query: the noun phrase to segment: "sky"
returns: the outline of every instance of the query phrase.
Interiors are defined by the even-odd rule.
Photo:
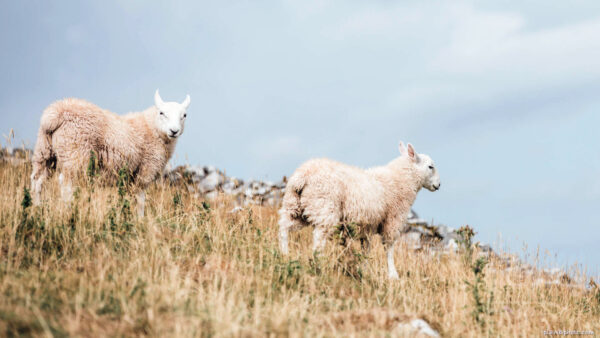
[[[547,253],[551,264],[579,264],[596,273],[600,270],[600,223],[597,211],[600,204],[600,149],[600,1],[484,1],[420,2],[372,1],[113,1],[4,1],[0,15],[0,134],[15,130],[17,143],[33,147],[42,110],[51,102],[66,97],[81,97],[117,113],[143,110],[153,104],[153,92],[158,88],[164,101],[182,101],[188,93],[192,98],[185,131],[178,144],[173,163],[212,164],[239,178],[278,180],[311,157],[327,157],[362,167],[383,165],[398,155],[398,141],[412,142],[418,152],[429,154],[435,161],[443,183],[440,192],[421,191],[414,207],[421,217],[457,228],[468,223],[478,232],[477,240],[494,244],[497,249]]]

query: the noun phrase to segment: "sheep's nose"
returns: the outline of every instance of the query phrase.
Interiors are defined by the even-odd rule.
[[[170,129],[170,131],[172,135],[176,135],[179,131],[178,129]]]

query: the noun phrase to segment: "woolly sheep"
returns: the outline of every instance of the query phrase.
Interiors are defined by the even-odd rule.
[[[279,213],[279,238],[281,251],[288,255],[288,234],[305,226],[313,226],[313,251],[319,251],[324,245],[327,237],[335,227],[342,223],[356,223],[363,231],[380,232],[387,252],[388,276],[392,279],[398,279],[398,274],[394,264],[394,246],[405,225],[407,216],[419,190],[423,187],[433,192],[440,188],[440,178],[432,160],[428,155],[416,153],[411,143],[406,147],[400,141],[399,149],[402,155],[383,166],[365,170],[327,159],[315,159],[307,161],[294,172],[288,181]]]
[[[145,200],[145,189],[163,170],[172,155],[178,138],[183,132],[190,100],[189,94],[183,103],[171,102],[163,102],[157,89],[154,98],[155,105],[143,111],[120,116],[99,107],[84,100],[72,98],[65,99],[52,103],[43,112],[32,161],[33,169],[31,180],[34,202],[39,205],[43,181],[49,176],[51,166],[55,164],[60,173],[61,197],[66,201],[70,200],[72,195],[72,180],[84,171],[91,155],[92,151],[96,154],[99,168],[104,173],[110,174],[126,167],[130,172],[137,190],[138,214],[143,217]]]

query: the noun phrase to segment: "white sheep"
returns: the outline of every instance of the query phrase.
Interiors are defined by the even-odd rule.
[[[398,274],[394,264],[394,246],[405,225],[407,216],[419,190],[424,187],[432,192],[440,188],[440,178],[431,158],[424,154],[417,154],[410,143],[406,148],[401,141],[399,147],[402,155],[386,165],[365,170],[327,159],[315,159],[307,161],[296,170],[288,181],[279,215],[279,237],[281,252],[288,254],[288,233],[309,225],[313,226],[313,251],[319,251],[323,247],[328,236],[337,225],[344,223],[356,223],[363,231],[380,232],[387,252],[388,276],[392,279],[398,279]]]
[[[83,173],[93,151],[96,155],[99,169],[108,174],[114,173],[123,168],[128,168],[137,189],[138,214],[143,217],[145,200],[145,189],[163,170],[172,155],[178,138],[183,132],[190,100],[189,94],[183,103],[171,102],[163,102],[157,89],[154,98],[155,105],[143,111],[120,116],[81,99],[68,98],[52,103],[43,112],[33,157],[33,172],[31,176],[32,189],[35,203],[40,204],[42,184],[49,175],[51,166],[55,164],[60,174],[61,193],[63,200],[69,201],[72,196],[72,183],[75,178]]]

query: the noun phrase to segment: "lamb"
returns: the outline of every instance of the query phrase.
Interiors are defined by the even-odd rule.
[[[433,192],[440,188],[440,178],[432,160],[428,155],[416,153],[414,147],[409,143],[406,148],[401,141],[398,147],[402,155],[386,165],[365,170],[327,159],[315,159],[307,161],[294,172],[288,181],[279,213],[279,239],[281,252],[288,255],[288,236],[290,231],[294,231],[306,226],[313,226],[313,251],[317,252],[322,249],[328,236],[337,225],[344,223],[356,223],[363,232],[380,232],[386,250],[388,267],[388,278],[398,280],[398,273],[394,265],[394,246],[405,226],[407,216],[419,190],[423,187]]]
[[[32,159],[33,169],[31,181],[34,203],[40,205],[42,185],[49,175],[51,167],[55,165],[60,174],[61,195],[65,202],[72,198],[72,181],[84,172],[92,152],[96,154],[99,170],[104,174],[113,174],[122,168],[127,168],[132,176],[134,186],[137,191],[138,215],[144,216],[145,189],[164,169],[166,164],[173,154],[178,137],[183,133],[190,100],[189,94],[181,104],[176,102],[163,102],[157,89],[154,96],[154,106],[143,111],[119,116],[82,99],[68,98],[53,103],[44,110]]]

